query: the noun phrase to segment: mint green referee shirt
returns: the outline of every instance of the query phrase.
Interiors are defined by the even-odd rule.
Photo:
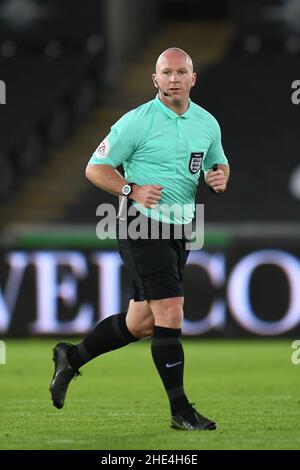
[[[135,202],[133,203],[141,213],[158,220],[173,223],[187,223],[192,220],[195,209],[195,197],[201,170],[208,171],[215,163],[224,164],[229,164],[222,148],[220,127],[216,119],[207,111],[190,100],[188,110],[180,116],[163,104],[157,94],[156,98],[127,113],[113,125],[109,134],[100,144],[89,160],[89,164],[108,164],[115,168],[123,164],[126,179],[139,185],[156,184],[163,186],[159,203],[155,209],[148,209]],[[169,207],[182,208],[183,210],[169,210]]]

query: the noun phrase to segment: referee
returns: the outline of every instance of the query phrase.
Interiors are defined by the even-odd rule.
[[[53,403],[58,409],[63,407],[68,386],[72,378],[79,374],[79,368],[95,357],[146,337],[152,336],[151,349],[153,360],[168,396],[171,413],[171,426],[176,429],[189,430],[216,430],[216,423],[200,414],[186,396],[183,383],[184,355],[181,340],[181,331],[184,299],[182,285],[183,272],[188,255],[185,236],[175,237],[175,227],[183,227],[192,220],[195,208],[195,198],[200,172],[204,171],[206,184],[217,194],[225,191],[229,175],[228,161],[222,149],[220,128],[215,118],[208,112],[190,100],[189,95],[196,79],[192,61],[188,54],[179,48],[173,47],[164,51],[159,57],[152,78],[158,93],[154,99],[129,112],[113,125],[109,134],[100,144],[87,165],[86,176],[96,186],[117,196],[125,196],[129,210],[122,213],[118,219],[118,241],[120,254],[132,280],[132,297],[127,311],[106,318],[77,345],[64,342],[58,343],[53,350],[55,369],[50,388]],[[144,221],[146,228],[154,221],[158,225],[159,238],[132,238],[127,224],[137,216]],[[174,206],[190,209],[174,212],[165,209]],[[166,238],[162,236],[164,226],[170,228],[170,236]],[[116,169],[119,165],[123,165],[125,178]],[[134,208],[135,214],[129,215]]]

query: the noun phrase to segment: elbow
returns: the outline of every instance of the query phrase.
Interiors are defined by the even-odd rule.
[[[92,171],[90,166],[89,163],[86,167],[85,171],[85,175],[88,180],[91,181],[91,177],[92,177],[91,175]]]

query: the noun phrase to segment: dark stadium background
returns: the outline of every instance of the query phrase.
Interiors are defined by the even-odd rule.
[[[167,47],[177,46],[186,50],[194,60],[199,81],[191,93],[193,99],[216,116],[222,128],[224,148],[231,165],[231,178],[227,193],[217,198],[201,183],[196,201],[205,204],[205,242],[203,250],[193,254],[185,276],[186,304],[185,334],[228,337],[261,336],[267,337],[284,336],[295,338],[300,335],[300,184],[299,139],[300,107],[296,80],[300,80],[300,6],[298,1],[270,0],[225,1],[167,0],[146,1],[132,0],[88,1],[48,0],[0,0],[0,76],[1,84],[0,127],[0,243],[0,337],[42,335],[83,335],[99,320],[127,307],[128,280],[119,262],[115,242],[98,240],[95,233],[97,205],[104,202],[118,203],[115,198],[95,188],[85,179],[84,172],[87,161],[114,121],[128,110],[155,96],[150,75],[158,54]]]

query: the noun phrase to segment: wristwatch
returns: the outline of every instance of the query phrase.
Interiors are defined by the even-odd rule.
[[[125,184],[122,188],[121,191],[124,196],[128,196],[132,191],[132,187],[134,183],[129,183]]]

